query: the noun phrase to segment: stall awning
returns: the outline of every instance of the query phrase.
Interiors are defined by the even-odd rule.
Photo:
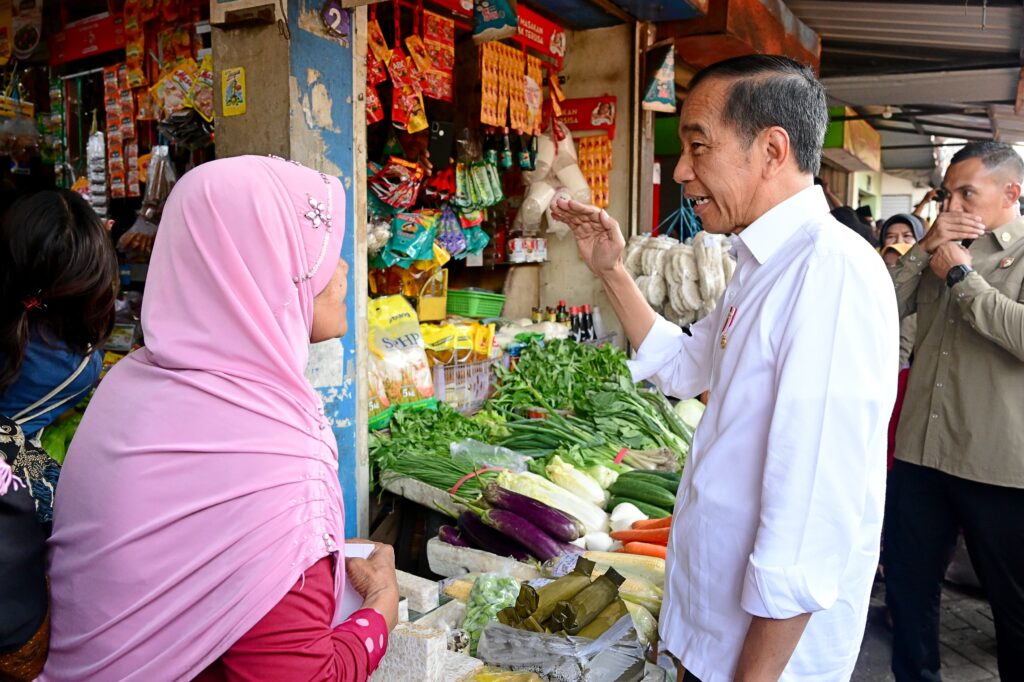
[[[612,26],[631,21],[644,21],[659,22],[674,21],[702,16],[707,12],[709,0],[662,0],[658,2],[650,2],[646,0],[534,0],[529,3],[545,11],[560,22],[565,27],[579,30]]]
[[[786,0],[790,9],[822,37],[821,73],[832,104],[852,107],[855,116],[867,121],[883,135],[883,166],[887,169],[922,168],[934,158],[929,145],[947,143],[940,138],[975,140],[997,139],[1012,143],[1024,142],[1024,118],[1017,112],[1023,102],[1018,102],[1022,73],[1021,36],[1024,31],[1024,13],[1018,0],[990,0],[983,2],[820,0]]]
[[[697,67],[702,67],[727,58],[755,53],[784,54],[817,68],[820,60],[821,42],[817,34],[797,17],[782,0],[714,0],[705,17],[661,24],[658,31],[659,38],[675,38],[678,60]]]

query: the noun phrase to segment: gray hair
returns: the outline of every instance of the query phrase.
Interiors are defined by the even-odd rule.
[[[1003,142],[989,141],[978,141],[969,143],[959,150],[953,157],[950,163],[952,165],[974,158],[979,158],[987,170],[994,170],[998,168],[1004,168],[1013,173],[1014,178],[1019,182],[1024,182],[1024,161],[1012,146]]]
[[[722,116],[724,121],[736,128],[748,147],[760,132],[774,125],[783,128],[789,136],[797,165],[803,173],[816,174],[820,171],[822,146],[829,120],[825,89],[809,67],[787,57],[772,55],[749,55],[721,61],[705,68],[692,79],[689,86],[692,92],[701,82],[713,79],[731,80]]]

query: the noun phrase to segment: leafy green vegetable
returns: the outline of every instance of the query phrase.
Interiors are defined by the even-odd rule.
[[[681,420],[688,426],[695,431],[702,417],[705,410],[704,404],[697,399],[679,401],[676,405],[674,410]]]
[[[500,384],[492,404],[508,410],[514,410],[535,407],[549,407],[555,410],[567,409],[593,389],[608,381],[629,377],[625,354],[613,346],[593,346],[568,339],[559,339],[544,343],[532,340],[523,350],[514,371],[498,367],[496,371]]]
[[[492,442],[494,434],[501,433],[500,423],[493,420],[493,415],[478,415],[471,420],[442,402],[436,410],[398,411],[393,418],[390,433],[371,433],[369,445],[370,460],[383,481],[390,476],[407,476],[441,489],[447,490],[476,469],[470,462],[452,460],[449,448],[451,443],[470,438],[485,442]],[[483,485],[496,477],[496,472],[486,472],[465,481],[454,495],[464,500],[476,499],[481,494]]]
[[[83,416],[81,412],[76,410],[63,417],[43,431],[40,441],[43,448],[51,458],[59,464],[63,465],[70,444]]]

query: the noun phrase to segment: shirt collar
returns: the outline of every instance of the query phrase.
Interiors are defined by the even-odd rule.
[[[821,187],[811,186],[801,191],[773,207],[739,233],[738,238],[761,265],[765,264],[800,226],[804,224],[810,216],[817,214],[825,215],[829,213],[828,205]]]
[[[1012,246],[1020,239],[1024,236],[1024,217],[1019,217],[1001,226],[992,231],[993,237],[1002,249],[1006,249]]]

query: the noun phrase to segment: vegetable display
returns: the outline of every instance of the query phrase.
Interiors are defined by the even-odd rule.
[[[581,537],[586,533],[586,529],[580,521],[569,514],[553,508],[537,500],[503,488],[492,482],[484,488],[483,497],[490,505],[512,511],[532,520],[535,525],[556,540],[564,542],[571,542]]]
[[[462,512],[458,520],[459,530],[470,546],[487,551],[499,556],[510,557],[520,561],[527,561],[531,558],[528,550],[521,544],[498,530],[484,523],[478,515],[472,511]]]
[[[463,506],[454,523],[439,529],[438,538],[449,545],[476,549],[532,564],[548,575],[562,575],[575,562],[572,573],[543,585],[516,584],[513,598],[492,582],[477,582],[473,588],[477,602],[467,621],[477,635],[491,619],[521,630],[596,638],[628,614],[643,637],[654,638],[663,597],[665,562],[681,469],[701,413],[698,402],[675,408],[658,390],[638,386],[630,378],[623,353],[615,348],[590,346],[567,339],[527,341],[513,370],[496,367],[497,391],[476,415],[470,418],[441,403],[434,409],[396,411],[389,431],[371,434],[370,455],[379,481],[386,485],[395,477],[408,477],[450,493]]]
[[[609,530],[609,516],[598,506],[581,498],[567,490],[538,475],[528,472],[519,473],[501,472],[497,478],[498,484],[504,488],[540,501],[553,508],[562,510],[578,519],[584,526],[587,532],[605,532]]]
[[[519,589],[519,583],[512,577],[486,574],[477,578],[471,590],[463,623],[463,629],[470,635],[470,653],[475,656],[480,634],[484,627],[495,618],[498,612],[515,604]]]

